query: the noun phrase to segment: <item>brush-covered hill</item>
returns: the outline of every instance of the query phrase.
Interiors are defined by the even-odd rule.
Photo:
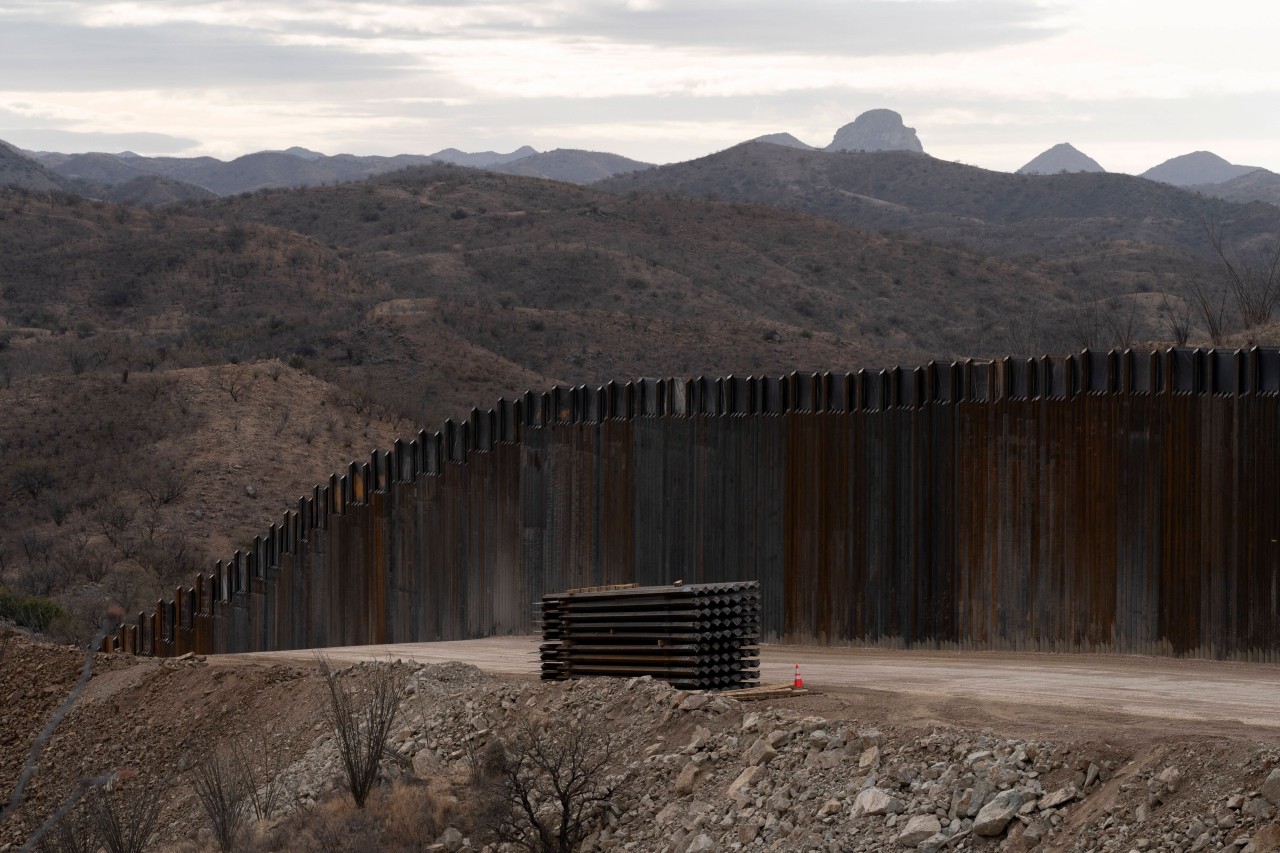
[[[425,305],[469,336],[534,372],[572,382],[596,381],[619,375],[756,373],[781,369],[843,369],[844,365],[909,361],[954,347],[966,348],[985,311],[1054,310],[1075,298],[1036,270],[1005,260],[914,240],[870,234],[820,218],[758,205],[716,203],[673,196],[621,196],[566,185],[441,167],[408,170],[357,185],[261,194],[188,207],[190,214],[290,229],[346,251],[360,273],[380,280],[404,299],[397,307],[403,323],[413,305]]]

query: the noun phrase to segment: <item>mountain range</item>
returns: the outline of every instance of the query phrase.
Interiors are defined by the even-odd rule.
[[[35,189],[61,188],[111,201],[156,205],[258,190],[356,181],[417,165],[439,162],[503,173],[583,184],[588,184],[648,170],[652,165],[606,152],[565,149],[541,152],[527,145],[506,153],[494,151],[466,152],[450,147],[428,155],[402,154],[389,157],[340,154],[331,156],[301,147],[252,153],[227,162],[210,157],[142,157],[132,152],[69,154],[53,152],[23,152],[6,145],[0,164],[0,185],[13,184]],[[1176,157],[1147,170],[1140,177],[1235,202],[1261,201],[1280,205],[1280,175],[1256,167],[1235,165],[1210,152],[1200,151]],[[750,141],[809,152],[842,153],[910,152],[923,155],[926,151],[914,128],[906,126],[900,114],[887,108],[868,110],[837,130],[825,148],[809,145],[788,132],[771,133]],[[1043,151],[1017,171],[1020,175],[1103,172],[1103,166],[1067,142]],[[14,161],[13,155],[25,156],[27,162]]]
[[[298,147],[280,151],[260,151],[225,162],[211,157],[142,157],[131,152],[68,154],[49,152],[22,152],[9,148],[11,154],[25,155],[29,162],[14,171],[14,179],[2,181],[35,189],[63,188],[118,202],[159,204],[275,188],[311,186],[361,180],[408,167],[438,162],[580,184],[647,168],[651,165],[612,154],[564,149],[541,153],[526,145],[510,153],[486,152],[469,153],[450,148],[429,155],[361,156],[342,154],[330,156]]]

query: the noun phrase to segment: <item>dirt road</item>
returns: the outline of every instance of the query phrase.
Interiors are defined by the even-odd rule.
[[[897,719],[1000,726],[1004,730],[1046,733],[1064,728],[1105,738],[1118,729],[1151,734],[1184,733],[1280,740],[1280,666],[1128,656],[1074,655],[979,652],[948,653],[767,645],[762,650],[762,683],[790,683],[797,662],[806,686],[822,694],[787,701],[823,714],[834,706]],[[537,677],[537,636],[449,642],[337,648],[324,652],[338,663],[391,657],[430,662],[463,660],[494,674]],[[213,657],[209,661],[231,665],[255,662],[310,662],[313,652],[294,651]]]

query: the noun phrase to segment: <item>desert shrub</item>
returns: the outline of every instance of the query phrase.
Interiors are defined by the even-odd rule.
[[[452,826],[466,833],[474,826],[469,804],[452,792],[449,785],[438,780],[426,781],[402,778],[370,795],[365,808],[358,808],[348,797],[336,796],[315,804],[301,806],[273,828],[265,849],[285,849],[302,853],[361,853],[373,849],[390,853],[414,853],[432,848],[446,828]]]
[[[66,615],[62,608],[50,599],[34,596],[20,596],[0,585],[0,618],[9,619],[21,626],[37,632],[43,632],[55,619]]]

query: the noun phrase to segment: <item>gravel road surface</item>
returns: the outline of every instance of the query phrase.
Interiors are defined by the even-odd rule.
[[[799,663],[805,686],[847,704],[863,704],[884,712],[922,719],[1023,724],[1023,728],[1048,729],[1067,726],[1095,728],[1102,734],[1115,725],[1225,734],[1231,729],[1250,730],[1269,739],[1280,734],[1280,666],[1133,656],[1077,655],[989,652],[931,652],[772,645],[762,647],[762,683],[791,683],[795,663]],[[337,663],[390,657],[432,662],[463,660],[494,674],[536,677],[538,637],[528,636],[450,642],[331,648],[323,652]],[[310,650],[210,657],[211,663],[307,663],[315,657]]]

